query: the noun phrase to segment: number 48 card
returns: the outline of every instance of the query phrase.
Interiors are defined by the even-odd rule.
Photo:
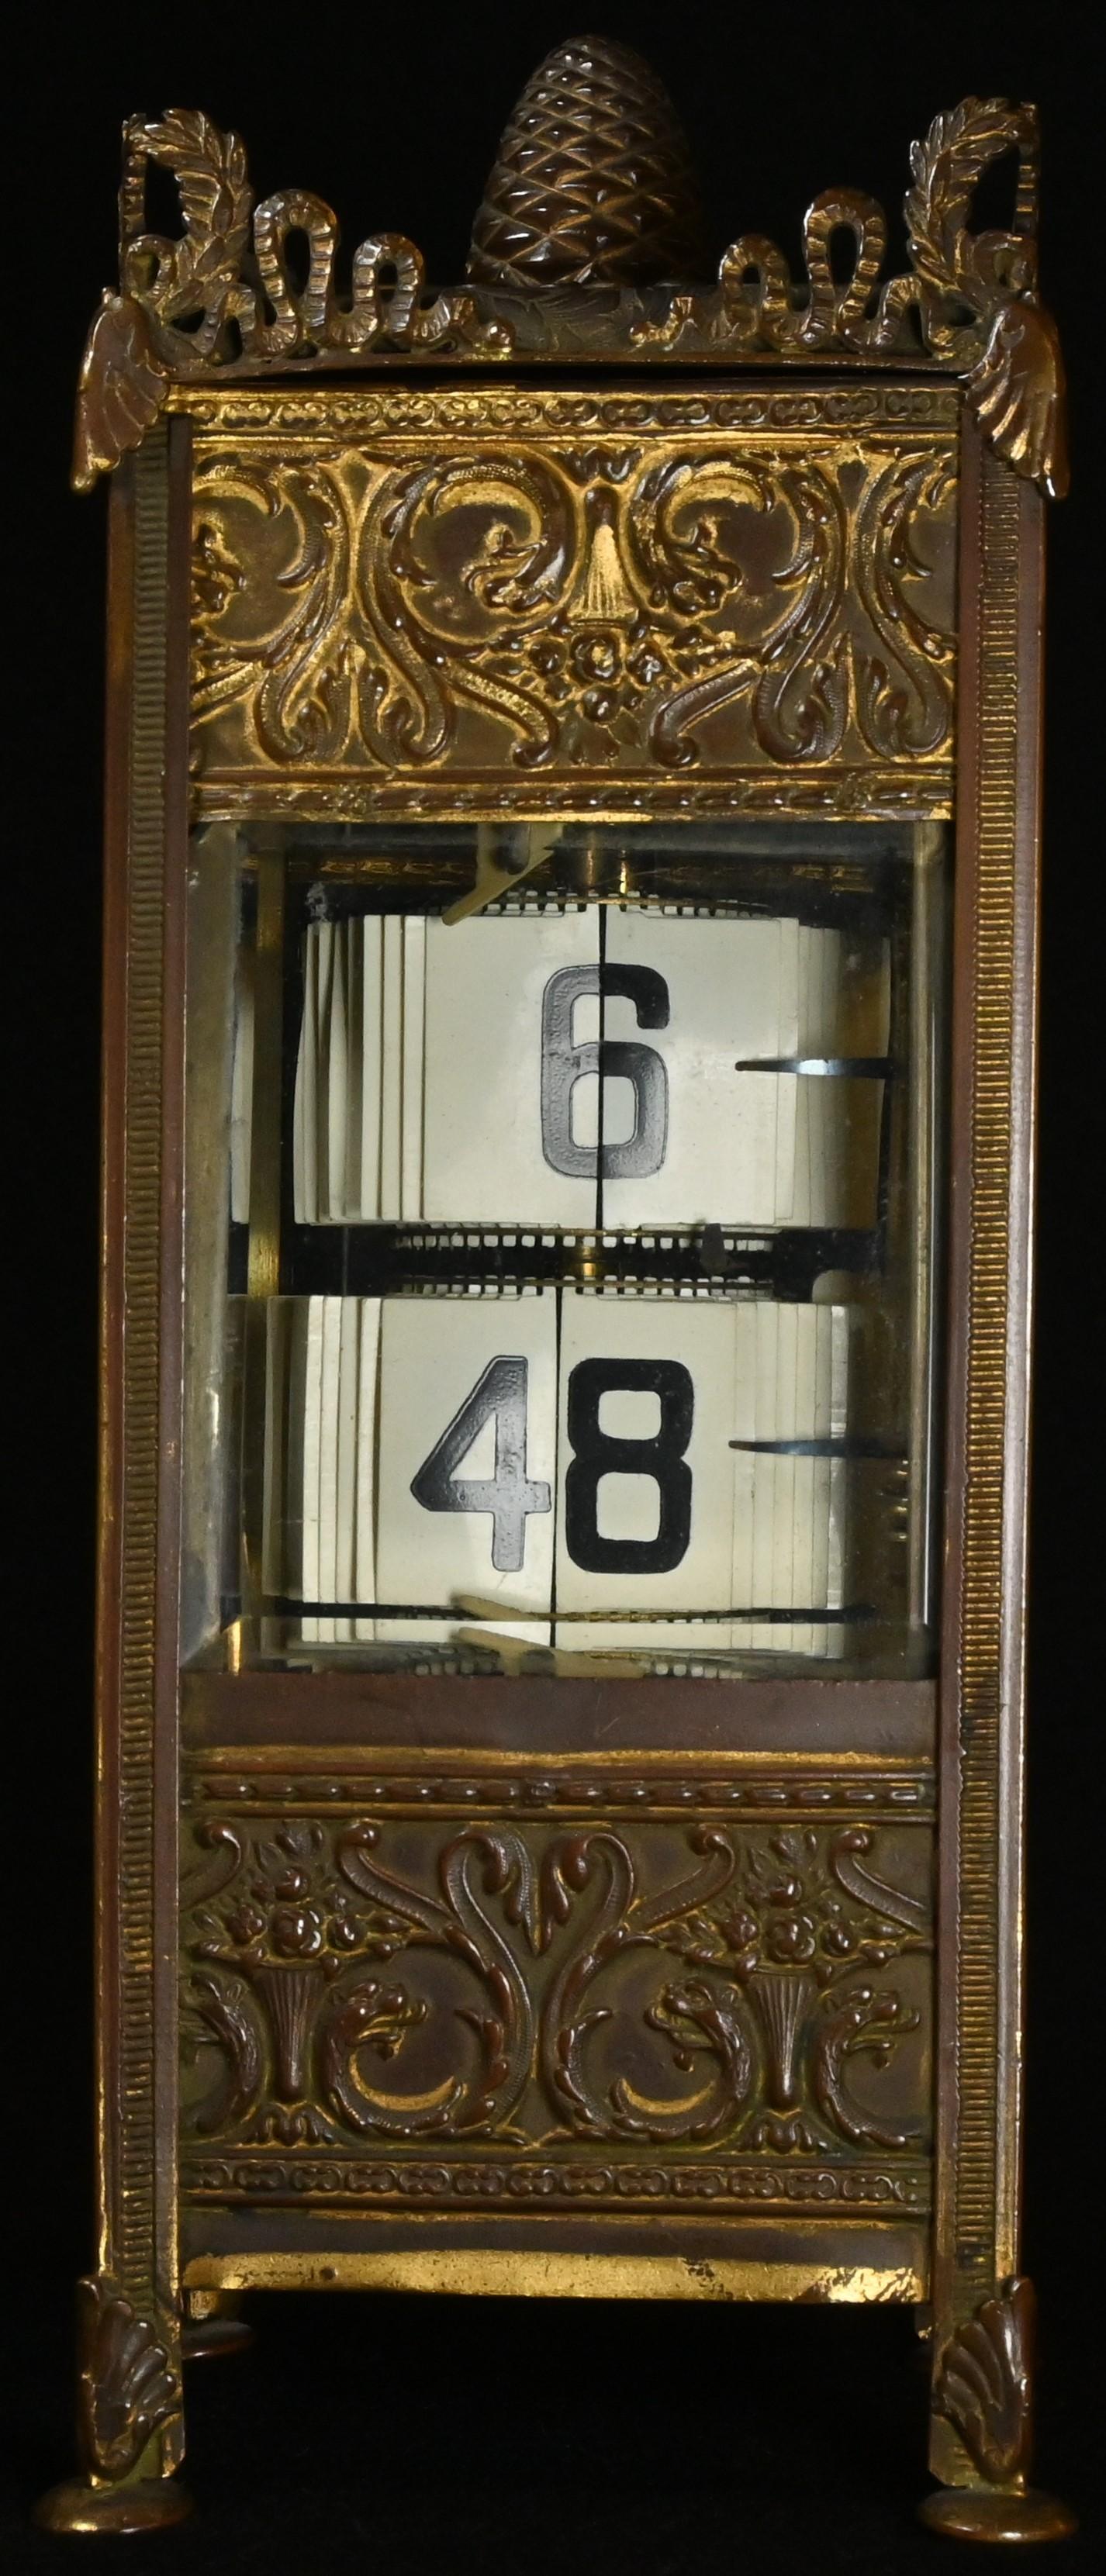
[[[461,1624],[505,1623],[509,1632],[584,1650],[776,1648],[825,1653],[840,1632],[831,1614],[841,1611],[850,1310],[675,1294],[549,1289],[492,1297],[273,1300],[270,1345],[267,1579],[272,1590],[340,1612],[373,1608],[381,1635],[450,1639]]]

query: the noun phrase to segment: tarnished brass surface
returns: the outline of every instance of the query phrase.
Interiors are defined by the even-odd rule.
[[[201,815],[548,811],[549,794],[586,812],[776,811],[785,777],[790,812],[853,816],[947,813],[952,788],[956,505],[955,394],[922,386],[841,394],[573,394],[534,390],[189,395],[196,433],[192,707],[195,804]]]
[[[80,2345],[78,2429],[83,2463],[93,2477],[116,2482],[152,2466],[160,2448],[170,2462],[182,2456],[181,2389],[172,2333],[166,2333],[124,2295],[118,2280],[100,2273],[78,2284],[78,2318]]]
[[[973,438],[963,539],[977,570],[969,620],[965,618],[963,684],[974,702],[972,754],[964,775],[958,821],[959,912],[956,920],[960,1146],[971,1209],[952,1292],[956,1323],[949,1425],[962,1463],[948,1486],[946,1539],[961,1572],[946,1600],[942,1656],[945,1929],[941,1990],[945,2061],[956,2073],[940,2090],[935,2304],[938,2348],[1017,2267],[1020,2229],[1022,1859],[1025,1597],[1026,1345],[1030,1286],[1023,1191],[1028,1190],[1032,1113],[1032,859],[1037,825],[1036,790],[1026,753],[1036,756],[1035,660],[1026,653],[1023,620],[1039,535],[1026,525],[1038,506]],[[964,2451],[940,2409],[933,2425],[932,2467],[955,2484]]]
[[[120,1441],[123,1469],[123,1526],[119,1534],[121,1585],[119,1604],[120,1803],[124,1822],[119,1858],[118,2043],[118,2058],[102,2067],[99,2127],[105,2220],[99,2255],[102,2267],[118,2275],[128,2293],[148,2306],[155,2295],[154,2108],[148,2084],[120,2119],[121,2066],[153,2063],[153,1997],[149,1966],[154,1857],[154,1620],[157,1568],[156,1483],[159,1399],[158,1266],[160,1239],[161,1132],[163,805],[167,487],[167,440],[163,427],[135,463],[133,607],[136,680],[130,715],[130,814],[126,936],[128,968],[124,1082],[127,1108],[122,1291],[130,1327],[123,1342]]]
[[[535,292],[584,285],[621,285],[706,273],[701,211],[687,144],[661,83],[640,56],[624,45],[589,36],[565,42],[548,56],[525,86],[506,129],[477,214],[467,272],[473,283]]]
[[[548,1820],[513,1799],[510,1763],[491,1775],[461,1758],[441,1783],[394,1760],[350,1783],[277,1773],[240,1752],[237,1768],[197,1767],[182,1898],[186,2196],[191,2201],[474,2211],[517,2208],[781,2207],[843,2216],[925,2208],[928,2151],[931,1828],[902,1814],[903,1774],[865,1775],[863,1822],[846,1763],[804,1782],[785,1772],[748,1781],[742,1819],[675,1804],[643,1816],[633,1780],[594,1766],[559,1783]]]
[[[1023,2475],[1032,2407],[1027,2368],[1007,2373],[1004,2432],[974,2425],[954,2361],[991,2340],[988,2382],[1001,2397],[1004,2364],[990,2327],[1005,2316],[1022,2347],[1029,2286],[1009,2284],[1020,2258],[1028,1342],[1031,1322],[1036,893],[1039,833],[1042,515],[1038,499],[1001,467],[964,425],[961,604],[961,743],[954,931],[952,1168],[962,1213],[953,1233],[950,1285],[945,1549],[957,1578],[946,1589],[941,1655],[940,1970],[933,2310],[935,2366],[930,2468],[953,2488],[995,2475],[1011,2426]]]
[[[1021,1213],[1012,1192],[1012,1164],[1027,1151],[1031,1097],[1025,1096],[1026,999],[1018,964],[1019,908],[1016,897],[1020,805],[1024,794],[1018,740],[1022,494],[1009,476],[983,455],[980,493],[986,573],[980,640],[980,712],[974,1021],[974,1113],[971,1146],[972,1218],[966,1384],[965,1523],[957,1648],[962,1756],[958,1783],[960,1872],[957,2055],[962,2106],[955,2155],[955,2239],[958,2252],[958,2313],[963,2315],[990,2278],[1004,2279],[1017,2264],[1021,2157],[1021,1739],[1024,1722],[1024,1605],[1008,1599],[1009,1559],[1025,1497],[1009,1493],[1010,1475],[1025,1477],[1024,1387],[1015,1366],[1029,1317],[995,1290],[1016,1291]]]
[[[1027,2485],[1033,2457],[1036,2299],[1029,2279],[1009,2279],[996,2296],[985,2301],[940,2350],[934,2380],[934,2402],[937,2413],[955,2427],[974,2472],[991,2483],[986,2487],[963,2484],[925,2498],[918,2509],[924,2523],[947,2536],[986,2542],[1032,2542],[1064,2538],[1076,2529],[1075,2518],[1059,2500]]]
[[[690,222],[687,176],[663,117],[651,85],[646,107],[635,69],[636,147],[616,114],[568,111],[559,124],[535,101],[525,139],[504,138],[512,173],[492,174],[492,202],[478,218],[474,264],[478,274],[524,279],[526,293],[481,290],[426,296],[421,254],[402,236],[375,233],[355,252],[351,296],[335,291],[336,218],[327,204],[303,190],[281,191],[254,210],[242,144],[195,110],[127,123],[121,199],[120,292],[105,293],[87,343],[79,390],[74,479],[83,489],[143,437],[176,380],[377,363],[559,358],[579,365],[693,363],[933,367],[961,376],[991,444],[1021,472],[1055,493],[1066,488],[1063,370],[1055,328],[1038,298],[1036,257],[1037,129],[1034,109],[976,97],[939,116],[911,153],[912,184],[904,203],[911,271],[879,286],[887,235],[881,207],[857,189],[831,187],[813,200],[804,223],[805,278],[795,281],[778,246],[759,232],[744,234],[724,252],[715,286],[623,290],[575,282],[653,272],[674,257]],[[1011,232],[972,230],[973,192],[982,172],[1014,148],[1019,154],[1018,198]],[[179,184],[185,229],[175,241],[144,230],[147,162],[172,170]],[[851,276],[835,276],[830,245],[844,231],[855,244]],[[295,279],[286,252],[290,233],[307,237],[307,282]]]
[[[79,2290],[81,2354],[80,2441],[86,2465],[107,2478],[174,2466],[183,2446],[177,2371],[175,2137],[158,2120],[154,2069],[176,2054],[171,2002],[155,1978],[159,1866],[175,1876],[175,1748],[159,1736],[157,1648],[163,1343],[160,1268],[163,1245],[165,1155],[164,898],[166,863],[167,610],[172,498],[169,437],[163,424],[133,462],[131,491],[121,496],[113,557],[113,612],[117,645],[109,736],[112,853],[106,907],[108,986],[105,1088],[115,1116],[103,1173],[102,1363],[106,1399],[102,1422],[98,1623],[97,2068],[97,2270]]]
[[[171,378],[226,356],[228,326],[269,365],[321,340],[345,358],[382,342],[394,350],[440,352],[469,338],[484,359],[509,351],[511,331],[496,320],[482,321],[470,294],[441,295],[427,302],[422,255],[409,240],[387,231],[362,242],[354,259],[354,293],[349,311],[340,309],[332,286],[338,222],[325,202],[303,190],[282,190],[254,210],[243,145],[234,133],[223,134],[201,110],[170,110],[159,120],[130,119],[124,128],[124,168],[120,196],[120,294],[105,292],[86,344],[79,387],[73,482],[83,489],[139,442],[161,410]],[[180,193],[184,232],[174,241],[145,231],[145,175],[151,161],[173,171]],[[306,233],[312,247],[304,297],[293,291],[285,252],[289,232]],[[248,283],[243,263],[249,258],[254,284]],[[199,313],[199,329],[186,326]]]
[[[1017,2492],[960,2488],[938,2491],[926,2497],[918,2507],[920,2519],[928,2528],[949,2538],[986,2544],[1047,2542],[1067,2538],[1078,2528],[1074,2514],[1058,2499],[1035,2488]]]
[[[94,2486],[77,2480],[67,2481],[49,2491],[36,2506],[33,2519],[42,2528],[53,2533],[95,2534],[120,2536],[170,2527],[188,2517],[192,2509],[192,2498],[175,2477],[140,2479],[121,2485]]]
[[[241,145],[188,112],[128,128],[121,286],[94,323],[82,378],[77,481],[135,448],[113,604],[115,874],[109,916],[106,1460],[101,1621],[100,2250],[82,2294],[82,2440],[89,2481],[46,2502],[49,2528],[143,2528],[185,2509],[157,2475],[181,2450],[178,2226],[200,2299],[260,2286],[383,2286],[567,2295],[932,2300],[936,2470],[959,2490],[923,2508],[933,2526],[978,2539],[1056,2537],[1065,2513],[1031,2490],[1027,2285],[1019,2281],[1022,1705],[1040,512],[1028,482],[1063,489],[1062,364],[1036,285],[1036,128],[1031,110],[969,99],[915,147],[906,211],[911,274],[882,282],[883,215],[855,190],[826,191],[807,212],[800,280],[770,240],[746,234],[723,257],[717,283],[425,294],[420,254],[390,234],[363,243],[343,299],[331,210],[294,190],[253,211]],[[958,825],[941,1842],[941,2016],[930,2070],[932,1771],[916,1724],[913,1760],[802,1742],[802,1687],[777,1717],[791,1753],[712,1755],[691,1723],[667,1751],[597,1754],[578,1714],[518,1741],[416,1750],[428,1702],[397,1703],[396,1736],[368,1741],[364,1706],[304,1675],[303,1730],[237,1627],[192,1736],[182,1928],[186,2069],[180,2125],[169,2066],[175,1675],[179,1110],[170,1073],[181,1030],[185,683],[169,532],[189,495],[166,484],[165,408],[195,431],[191,742],[198,819],[569,818],[743,815],[912,818],[923,850],[955,798]],[[974,183],[1011,147],[1020,166],[1010,231],[973,230]],[[178,174],[185,230],[171,242],[144,231],[147,160]],[[622,199],[628,274],[659,215],[650,173]],[[584,240],[600,167],[577,135]],[[418,375],[511,359],[495,384]],[[275,1210],[250,1285],[275,1285]],[[219,1690],[241,1687],[240,1727],[218,1732]],[[307,237],[307,280],[289,262],[291,234]],[[932,1389],[910,1389],[918,1440]],[[555,361],[557,390],[524,374]]]
[[[407,1674],[398,1694],[394,1675],[330,1671],[308,1740],[301,1731],[303,1674],[256,1669],[241,1642],[227,1669],[196,1669],[181,1675],[182,1723],[196,1777],[234,1776],[246,1758],[251,1776],[330,1778],[352,1802],[367,1794],[387,1802],[389,1774],[419,1779],[421,1804],[460,1768],[467,1774],[466,1803],[479,1802],[477,1784],[531,1812],[556,1807],[569,1784],[622,1775],[628,1800],[678,1812],[702,1805],[757,1809],[769,1784],[773,1806],[819,1804],[837,1779],[842,1798],[856,1811],[878,1808],[885,1790],[897,1812],[930,1814],[934,1804],[936,1685],[931,1681],[843,1682],[834,1679],[718,1681],[705,1694],[699,1680],[666,1679],[662,1693],[639,1680],[600,1691],[596,1683],[520,1677],[503,1693],[495,1684],[459,1694],[450,1676]]]

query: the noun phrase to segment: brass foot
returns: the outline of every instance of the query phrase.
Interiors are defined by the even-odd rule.
[[[149,2531],[179,2523],[192,2511],[191,2497],[173,2478],[94,2486],[79,2480],[66,2481],[50,2490],[35,2507],[34,2520],[41,2527],[54,2533],[95,2533],[124,2534]]]
[[[1065,2538],[1076,2529],[1075,2517],[1058,2499],[1032,2487],[1020,2493],[1004,2493],[995,2489],[941,2489],[925,2498],[919,2506],[919,2517],[929,2528],[954,2538],[987,2543],[1040,2542]]]
[[[182,2354],[185,2360],[213,2358],[245,2351],[251,2347],[255,2339],[252,2327],[243,2319],[235,2316],[217,2314],[184,2323],[181,2340]]]

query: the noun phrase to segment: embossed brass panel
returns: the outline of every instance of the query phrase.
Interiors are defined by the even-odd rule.
[[[956,397],[942,390],[768,396],[521,394],[496,388],[484,393],[194,398],[193,768],[198,812],[342,815],[426,809],[539,811],[552,788],[576,810],[678,810],[694,794],[695,810],[774,810],[786,773],[789,811],[849,816],[947,813],[951,797],[955,668]]]
[[[932,1831],[909,1810],[929,1804],[926,1783],[911,1775],[746,1773],[719,1779],[712,1807],[688,1817],[681,1781],[605,1774],[593,1764],[559,1779],[542,1816],[541,1784],[509,1769],[323,1779],[228,1767],[196,1774],[183,1883],[186,2193],[238,2203],[456,2207],[751,2206],[889,2214],[927,2205]]]

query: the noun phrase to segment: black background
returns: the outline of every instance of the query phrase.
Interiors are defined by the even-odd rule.
[[[11,2348],[9,2566],[37,2570],[75,2548],[27,2527],[34,2493],[70,2468],[71,2281],[90,2261],[89,1845],[96,1343],[99,917],[104,501],[66,493],[72,395],[83,337],[102,284],[114,280],[118,131],[125,113],[197,104],[245,136],[256,197],[295,183],[337,206],[347,249],[372,229],[408,232],[439,281],[460,276],[472,211],[512,101],[542,53],[575,29],[566,7],[515,10],[116,8],[91,35],[40,12],[21,21],[33,73],[6,116],[4,253],[11,431],[4,550],[9,566],[6,788],[18,789],[7,863],[5,991],[15,1152],[5,1266],[21,1307],[9,1336],[8,1453],[18,1560],[8,1616],[7,1810],[0,1861],[4,2099],[3,2303]],[[816,189],[844,180],[900,207],[910,138],[969,91],[1037,99],[1043,123],[1043,287],[1060,323],[1073,389],[1074,496],[1051,512],[1029,1852],[1030,1989],[1026,2259],[1043,2299],[1039,2475],[1081,2507],[1083,2538],[1053,2553],[1056,2567],[1091,2557],[1095,2324],[1102,2316],[1100,2200],[1103,2044],[1100,1575],[1095,1537],[1098,1282],[1088,1243],[1096,1203],[1103,977],[1095,901],[1102,864],[1100,698],[1091,699],[1099,613],[1088,558],[1099,451],[1089,389],[1091,330],[1102,310],[1100,234],[1090,212],[1102,156],[1084,9],[894,6],[709,8],[673,0],[670,8],[606,6],[597,24],[646,51],[667,82],[696,144],[717,247],[746,229],[768,230],[798,263],[801,212]],[[200,2509],[193,2524],[148,2541],[97,2544],[99,2563],[241,2571],[370,2564],[403,2576],[431,2567],[655,2571],[925,2568],[942,2547],[912,2525],[912,2502],[924,2489],[925,2376],[908,2318],[896,2312],[334,2298],[260,2302],[258,2352],[190,2374],[188,2479]]]

